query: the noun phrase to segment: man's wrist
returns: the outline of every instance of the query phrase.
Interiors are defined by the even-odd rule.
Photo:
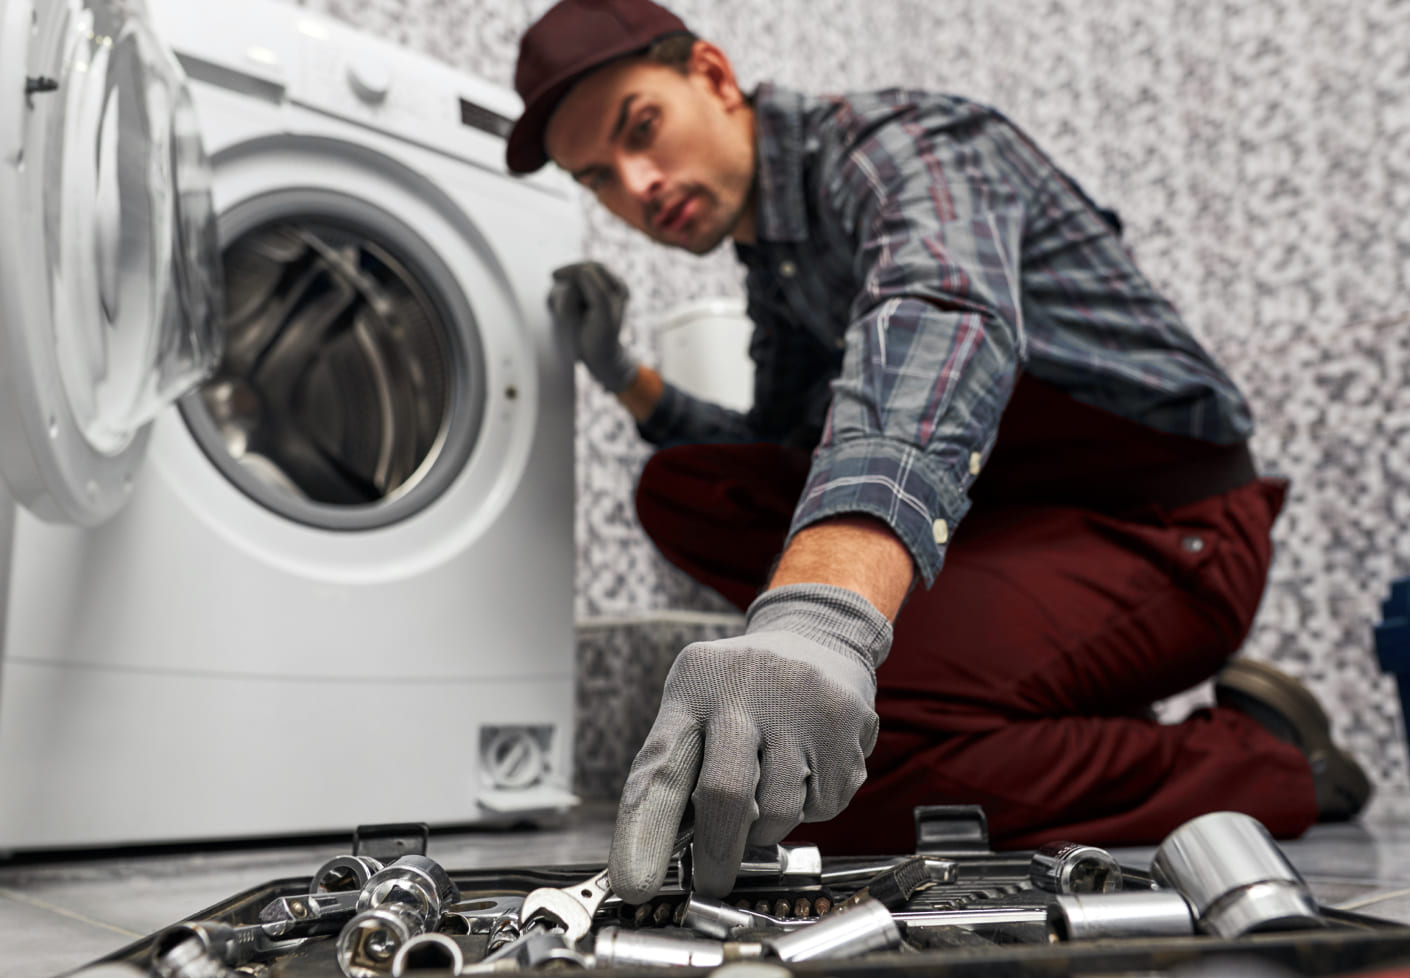
[[[652,414],[659,403],[664,389],[664,382],[657,371],[644,365],[637,365],[634,376],[629,384],[615,395],[637,422],[643,422]]]
[[[769,583],[769,588],[805,583],[831,584],[859,593],[890,621],[894,620],[908,593],[914,577],[914,563],[909,552],[888,525],[876,518],[858,514],[835,517],[810,525],[797,533],[781,557]]]
[[[886,658],[892,639],[891,623],[866,598],[853,590],[826,584],[809,583],[787,585],[765,591],[754,600],[747,612],[746,634],[779,630],[801,636],[835,650],[850,652],[872,671]]]

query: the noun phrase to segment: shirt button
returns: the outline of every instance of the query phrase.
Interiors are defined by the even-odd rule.
[[[845,338],[838,338],[835,342],[836,349],[841,350],[845,350],[846,346],[846,342]]]
[[[981,469],[981,456],[979,452],[975,452],[970,455],[969,470],[971,475],[978,475]]]
[[[942,519],[936,519],[933,524],[933,532],[934,540],[937,545],[944,545],[948,539],[948,527],[946,521]]]
[[[1186,551],[1190,553],[1201,553],[1205,546],[1204,542],[1199,536],[1187,536],[1182,538],[1180,546]]]
[[[778,267],[778,273],[785,278],[791,278],[795,276],[797,272],[797,266],[792,260],[783,260]]]

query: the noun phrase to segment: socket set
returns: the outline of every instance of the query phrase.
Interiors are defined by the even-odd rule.
[[[967,806],[918,807],[916,852],[889,858],[826,858],[812,846],[777,846],[748,852],[732,894],[717,900],[692,891],[689,831],[682,833],[663,889],[645,905],[630,905],[615,897],[601,867],[544,867],[450,872],[425,855],[427,833],[358,832],[352,852],[319,866],[312,876],[281,880],[247,891],[74,973],[95,978],[390,978],[572,970],[608,974],[680,974],[682,968],[706,969],[716,978],[783,978],[787,976],[1152,975],[1338,975],[1410,962],[1410,927],[1321,906],[1261,824],[1246,815],[1220,811],[1190,821],[1165,838],[1148,867],[1124,865],[1102,848],[1061,840],[1029,852],[993,852],[982,810]]]

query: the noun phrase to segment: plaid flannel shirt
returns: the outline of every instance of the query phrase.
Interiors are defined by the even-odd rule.
[[[1197,343],[1172,305],[1151,286],[1121,242],[1116,215],[1100,209],[1011,122],[991,108],[957,97],[905,90],[816,98],[764,84],[757,92],[757,243],[735,247],[747,270],[748,313],[756,326],[749,351],[756,368],[754,406],[744,414],[698,400],[670,385],[639,431],[652,443],[777,442],[814,447],[810,473],[789,533],[831,516],[862,513],[884,520],[907,547],[927,587],[941,568],[946,541],[969,507],[967,490],[982,469],[1019,370],[1056,385],[1081,401],[1161,431],[1228,445],[1246,439],[1253,428],[1248,406],[1232,381]]]

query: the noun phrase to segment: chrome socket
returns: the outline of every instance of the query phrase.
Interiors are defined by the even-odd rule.
[[[1318,928],[1326,923],[1304,881],[1284,856],[1264,826],[1249,815],[1233,812],[1215,812],[1194,819],[1177,828],[1160,844],[1152,864],[1152,875],[1162,884],[1176,889],[1188,899],[1200,930],[1230,939],[1254,932]]]
[[[870,899],[837,911],[789,932],[766,938],[763,942],[766,949],[784,961],[790,962],[853,957],[875,951],[895,950],[903,943],[900,931],[890,911],[878,900]]]
[[[594,958],[596,967],[715,967],[727,961],[761,957],[764,951],[762,944],[750,943],[729,944],[697,938],[675,937],[653,932],[631,931],[609,926],[597,932],[594,945]]]
[[[1047,909],[1048,934],[1051,942],[1116,938],[1189,936],[1195,932],[1195,922],[1188,902],[1180,893],[1169,890],[1151,890],[1106,893],[1062,894],[1057,896]]]
[[[423,916],[407,912],[405,907],[383,906],[366,910],[349,921],[337,938],[336,955],[339,968],[347,978],[377,978],[391,973],[396,956],[407,943],[424,932],[426,920]]]
[[[260,924],[235,926],[215,921],[197,921],[177,924],[163,930],[154,940],[150,968],[151,972],[159,978],[224,978],[231,969],[259,960],[263,957],[298,946],[302,939],[278,941],[285,925]]]
[[[676,923],[698,933],[721,940],[729,938],[734,930],[755,927],[759,925],[755,914],[711,898],[707,898],[691,893],[677,911]]]
[[[439,918],[443,908],[459,901],[459,889],[441,865],[424,855],[406,855],[369,877],[361,891],[357,906],[359,911],[371,909],[391,904],[415,908],[415,912],[427,919]]]
[[[317,869],[311,878],[308,891],[311,895],[360,891],[372,876],[384,868],[384,864],[378,860],[365,856],[343,855],[327,861]]]
[[[1029,877],[1034,886],[1045,891],[1062,894],[1093,893],[1104,893],[1121,890],[1123,881],[1122,869],[1115,857],[1107,851],[1096,847],[1068,842],[1051,842],[1036,850],[1030,862]]]
[[[415,972],[432,971],[441,974],[458,975],[465,966],[463,951],[453,939],[441,933],[430,932],[415,936],[402,945],[396,952],[392,960],[390,972],[393,978],[399,978]]]

